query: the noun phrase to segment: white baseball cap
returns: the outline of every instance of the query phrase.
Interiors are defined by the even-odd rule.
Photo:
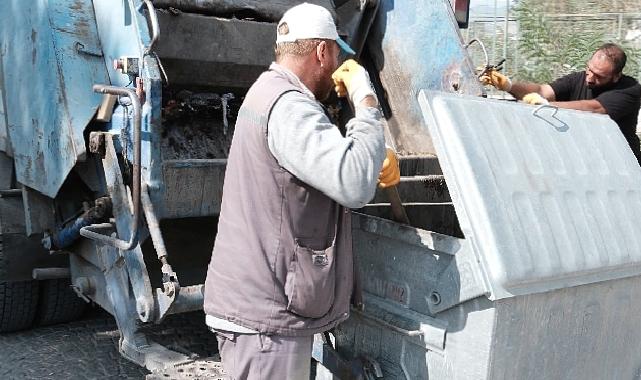
[[[341,49],[349,54],[356,54],[354,50],[344,41],[338,35],[334,21],[330,12],[325,8],[321,6],[308,3],[303,3],[293,7],[286,11],[278,24],[276,43],[292,42],[305,39],[326,39],[335,40]],[[278,29],[285,23],[287,24],[287,33],[283,34],[278,33]]]

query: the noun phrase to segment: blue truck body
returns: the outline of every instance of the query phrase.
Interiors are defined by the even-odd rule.
[[[0,15],[0,164],[4,165],[0,179],[1,191],[17,195],[23,206],[20,211],[21,231],[31,242],[42,239],[43,249],[3,251],[4,257],[13,257],[10,277],[0,269],[0,287],[31,286],[39,279],[68,280],[78,297],[96,303],[115,316],[121,333],[119,349],[126,358],[157,372],[193,362],[192,358],[149,341],[139,328],[143,323],[161,323],[166,315],[202,309],[204,275],[212,245],[221,201],[226,158],[238,106],[251,83],[271,62],[276,22],[286,8],[301,1],[247,2],[228,1],[212,2],[164,0],[38,0],[28,2],[9,0]],[[450,0],[415,2],[387,0],[316,0],[336,14],[342,34],[359,52],[361,59],[370,72],[383,102],[388,139],[398,149],[406,179],[399,188],[403,197],[418,204],[409,211],[415,226],[455,235],[460,232],[417,98],[422,88],[475,96],[483,93],[461,37]],[[381,193],[364,212],[388,218],[392,214]],[[370,361],[357,368],[346,364],[332,369],[362,374]],[[66,259],[51,265],[48,252]],[[11,319],[11,309],[2,310]]]
[[[387,192],[378,191],[371,203],[353,213],[353,243],[364,296],[364,308],[353,309],[350,318],[313,346],[317,380],[339,378],[376,379],[634,378],[641,367],[641,331],[632,317],[641,312],[641,254],[638,248],[641,172],[616,126],[607,116],[482,99],[483,91],[473,67],[489,62],[471,62],[456,22],[468,1],[308,0],[326,7],[336,15],[340,33],[356,49],[377,90],[385,117],[386,139],[399,152],[402,177],[397,189],[411,224],[397,223]],[[0,332],[71,320],[81,313],[87,300],[112,313],[120,331],[119,350],[128,359],[166,378],[205,368],[221,378],[220,367],[150,341],[144,326],[162,323],[168,315],[202,310],[203,286],[216,231],[228,150],[238,109],[249,86],[272,61],[277,19],[298,0],[5,0],[0,19]],[[332,101],[332,110],[338,110],[337,125],[349,117],[350,109]]]

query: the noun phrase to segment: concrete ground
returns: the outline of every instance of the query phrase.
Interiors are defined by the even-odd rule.
[[[40,327],[25,331],[0,335],[0,379],[52,379],[144,379],[149,372],[122,357],[119,353],[116,346],[119,336],[115,321],[108,313],[100,310],[93,310],[80,320],[56,326]],[[202,357],[213,356],[216,352],[216,342],[214,336],[205,328],[203,312],[196,312],[186,314],[171,316],[160,326],[145,326],[145,330],[154,341],[184,353],[193,353]]]

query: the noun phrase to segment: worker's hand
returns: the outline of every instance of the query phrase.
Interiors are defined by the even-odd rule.
[[[542,96],[538,93],[534,92],[533,93],[529,93],[524,96],[522,100],[525,103],[533,105],[540,105],[545,104],[545,105],[549,104],[548,100],[547,100]]]
[[[486,73],[480,77],[480,81],[485,85],[491,85],[500,90],[508,92],[512,89],[512,83],[510,79],[506,76],[493,69],[486,71]]]
[[[398,161],[396,153],[392,149],[388,148],[386,150],[386,157],[379,175],[378,184],[380,188],[385,188],[396,185],[400,182],[400,170]]]
[[[331,75],[335,85],[335,90],[340,98],[348,96],[354,106],[358,105],[368,96],[372,96],[376,100],[375,93],[370,83],[369,77],[366,70],[353,59],[348,59]]]

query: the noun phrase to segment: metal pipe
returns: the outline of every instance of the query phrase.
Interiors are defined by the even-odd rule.
[[[66,248],[75,242],[80,236],[80,230],[84,227],[100,222],[107,218],[112,213],[112,207],[110,197],[101,197],[96,200],[95,206],[85,212],[70,225],[67,226],[56,233],[42,240],[44,247],[49,250],[57,250]]]
[[[497,0],[494,0],[494,10],[493,25],[494,33],[493,31],[492,44],[492,62],[496,62],[497,61],[496,56],[496,49],[497,41],[496,37],[497,31],[497,21],[498,13],[497,15],[498,5]]]
[[[8,189],[4,190],[0,190],[0,197],[18,197],[22,196],[22,189]]]
[[[149,232],[158,257],[164,265],[166,263],[167,251],[161,231],[159,222],[154,211],[153,206],[148,191],[148,187],[146,183],[142,184],[141,200]]]
[[[71,278],[70,268],[34,268],[32,271],[32,278],[35,280],[45,280],[60,279]]]
[[[148,55],[153,49],[153,47],[157,41],[159,37],[160,33],[159,25],[155,9],[151,0],[144,0],[144,3],[148,9],[149,13],[149,16],[151,24],[151,33],[152,35],[150,43],[146,48],[143,55]]]
[[[91,227],[92,231],[95,231],[103,235],[105,234],[101,231],[108,232],[113,232],[115,226],[111,223],[108,222],[104,223],[92,224]],[[81,235],[85,236],[86,235],[82,234],[82,229],[81,231]]]
[[[183,291],[187,294],[192,291],[189,287],[181,289],[177,276],[167,258],[168,254],[161,231],[159,222],[153,207],[153,204],[149,195],[149,190],[147,184],[142,184],[141,200],[149,232],[158,258],[161,263],[162,280],[164,296],[163,301],[169,301],[168,308],[160,307],[159,310],[160,318],[163,318],[169,310],[175,308],[179,298],[173,298],[183,296]],[[185,310],[190,311],[199,309],[193,309],[193,304],[188,302]],[[200,299],[200,308],[202,308],[202,296]],[[166,302],[158,302],[159,307]]]
[[[102,85],[93,85],[94,92],[106,94],[125,96],[129,98],[134,112],[134,152],[133,175],[132,181],[133,183],[133,224],[131,227],[131,234],[128,242],[118,238],[104,235],[98,232],[102,225],[94,225],[83,227],[79,232],[83,236],[117,248],[123,250],[129,250],[135,247],[138,243],[138,234],[140,219],[141,168],[141,119],[142,111],[140,101],[133,89],[121,87]]]
[[[452,206],[454,202],[407,202],[403,203],[403,207],[414,207],[435,206]],[[390,206],[391,203],[381,202],[379,203],[372,203],[366,204],[363,208],[386,207]],[[405,223],[408,224],[410,223]]]
[[[487,68],[490,64],[490,62],[488,54],[486,48],[484,44],[480,39],[476,38],[475,38],[471,40],[465,45],[464,44],[464,48],[467,49],[475,42],[479,44],[480,45],[484,55],[485,61],[485,66],[483,67]],[[485,72],[485,70],[480,73],[479,73],[477,77],[480,78]]]
[[[509,26],[510,4],[510,0],[506,0],[506,6],[505,23],[504,38],[503,57],[507,62],[508,54],[508,46],[509,40],[508,36],[509,30]],[[507,64],[505,64],[504,67],[504,72],[507,72]]]
[[[382,326],[400,334],[409,337],[423,336],[426,334],[421,330],[408,330],[394,325],[386,321],[354,308],[352,308],[352,312],[360,316],[364,319],[368,320],[378,325]]]
[[[167,314],[167,315],[176,314],[200,310],[203,308],[204,296],[204,285],[200,284],[180,288],[180,290]]]

